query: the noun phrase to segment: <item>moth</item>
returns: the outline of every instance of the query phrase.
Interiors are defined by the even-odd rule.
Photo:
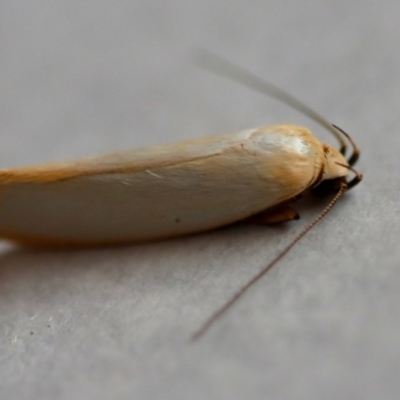
[[[353,168],[359,157],[359,150],[349,135],[286,92],[233,64],[210,53],[205,53],[206,67],[276,99],[305,114],[328,130],[339,141],[339,149],[321,142],[305,127],[289,124],[254,128],[231,133],[153,147],[132,150],[100,156],[34,166],[0,170],[0,238],[24,245],[53,247],[106,245],[149,241],[203,232],[241,221],[269,224],[298,219],[298,215],[289,204],[308,190],[318,196],[333,195],[332,200],[321,214],[305,228],[265,267],[207,320],[192,338],[197,338],[249,288],[286,254],[336,203],[343,194],[362,180],[362,175]],[[348,143],[352,148],[352,154],[346,158]]]
[[[356,171],[354,179],[348,181],[348,174],[360,153],[352,140],[341,130],[332,126],[314,112],[283,91],[223,60],[217,59],[222,67],[237,80],[283,101],[305,113],[324,126],[338,138],[341,146],[340,150],[321,142],[306,128],[294,125],[282,125],[249,129],[234,133],[212,136],[176,143],[115,153],[101,156],[34,166],[0,170],[0,238],[26,245],[53,246],[86,246],[141,242],[202,232],[245,220],[264,223],[276,223],[299,218],[287,203],[309,189],[318,195],[336,191],[341,187],[348,189],[356,185],[362,178]],[[350,140],[354,152],[347,161],[345,139]]]
[[[349,171],[349,163],[338,150],[319,141],[308,129],[292,124],[250,129],[234,133],[203,138],[177,143],[64,162],[27,167],[0,170],[0,237],[23,244],[47,246],[82,246],[137,242],[160,239],[206,231],[247,219],[251,221],[276,223],[297,218],[297,214],[289,207],[288,202],[309,188],[317,192],[342,183],[349,188],[359,181],[357,176],[350,182],[345,181]]]

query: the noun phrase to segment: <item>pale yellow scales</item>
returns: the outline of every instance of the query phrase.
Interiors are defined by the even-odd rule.
[[[337,150],[320,142],[305,128],[292,125],[283,125],[246,130],[236,133],[207,137],[179,143],[141,149],[67,162],[48,164],[24,168],[0,170],[0,237],[26,243],[46,245],[76,245],[118,243],[158,239],[204,231],[239,221],[294,197],[322,180],[348,176],[348,169],[336,163],[347,165],[346,160]]]

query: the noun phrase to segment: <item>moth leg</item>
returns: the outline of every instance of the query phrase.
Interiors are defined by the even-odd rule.
[[[271,209],[266,210],[254,215],[247,218],[243,221],[246,222],[256,224],[276,224],[285,222],[293,220],[297,220],[300,218],[298,213],[294,210],[285,204],[281,204]]]

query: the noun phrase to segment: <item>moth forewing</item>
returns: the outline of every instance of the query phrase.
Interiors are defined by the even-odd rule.
[[[308,129],[293,125],[284,125],[251,129],[232,134],[216,136],[185,142],[54,164],[0,171],[0,237],[23,243],[50,245],[93,245],[134,242],[159,239],[205,231],[236,222],[267,210],[294,197],[315,184],[316,180],[321,178],[321,170],[327,171],[327,177],[331,178],[331,165],[324,152],[324,145],[317,140]]]

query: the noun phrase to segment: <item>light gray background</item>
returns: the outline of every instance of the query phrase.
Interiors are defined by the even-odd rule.
[[[41,0],[21,2],[0,1],[0,167],[9,167],[101,153],[265,125],[290,122],[308,125],[322,139],[332,141],[322,129],[290,109],[236,84],[198,69],[193,62],[193,48],[202,46],[228,58],[292,92],[353,135],[363,152],[357,167],[365,174],[365,181],[343,199],[329,215],[197,343],[189,342],[190,336],[213,311],[272,258],[321,209],[321,205],[304,206],[301,220],[281,228],[238,226],[211,233],[145,245],[68,251],[22,250],[3,244],[0,257],[0,399],[398,399],[400,388],[400,228],[399,198],[400,138],[400,2],[395,0],[304,1],[260,0],[136,1]]]

